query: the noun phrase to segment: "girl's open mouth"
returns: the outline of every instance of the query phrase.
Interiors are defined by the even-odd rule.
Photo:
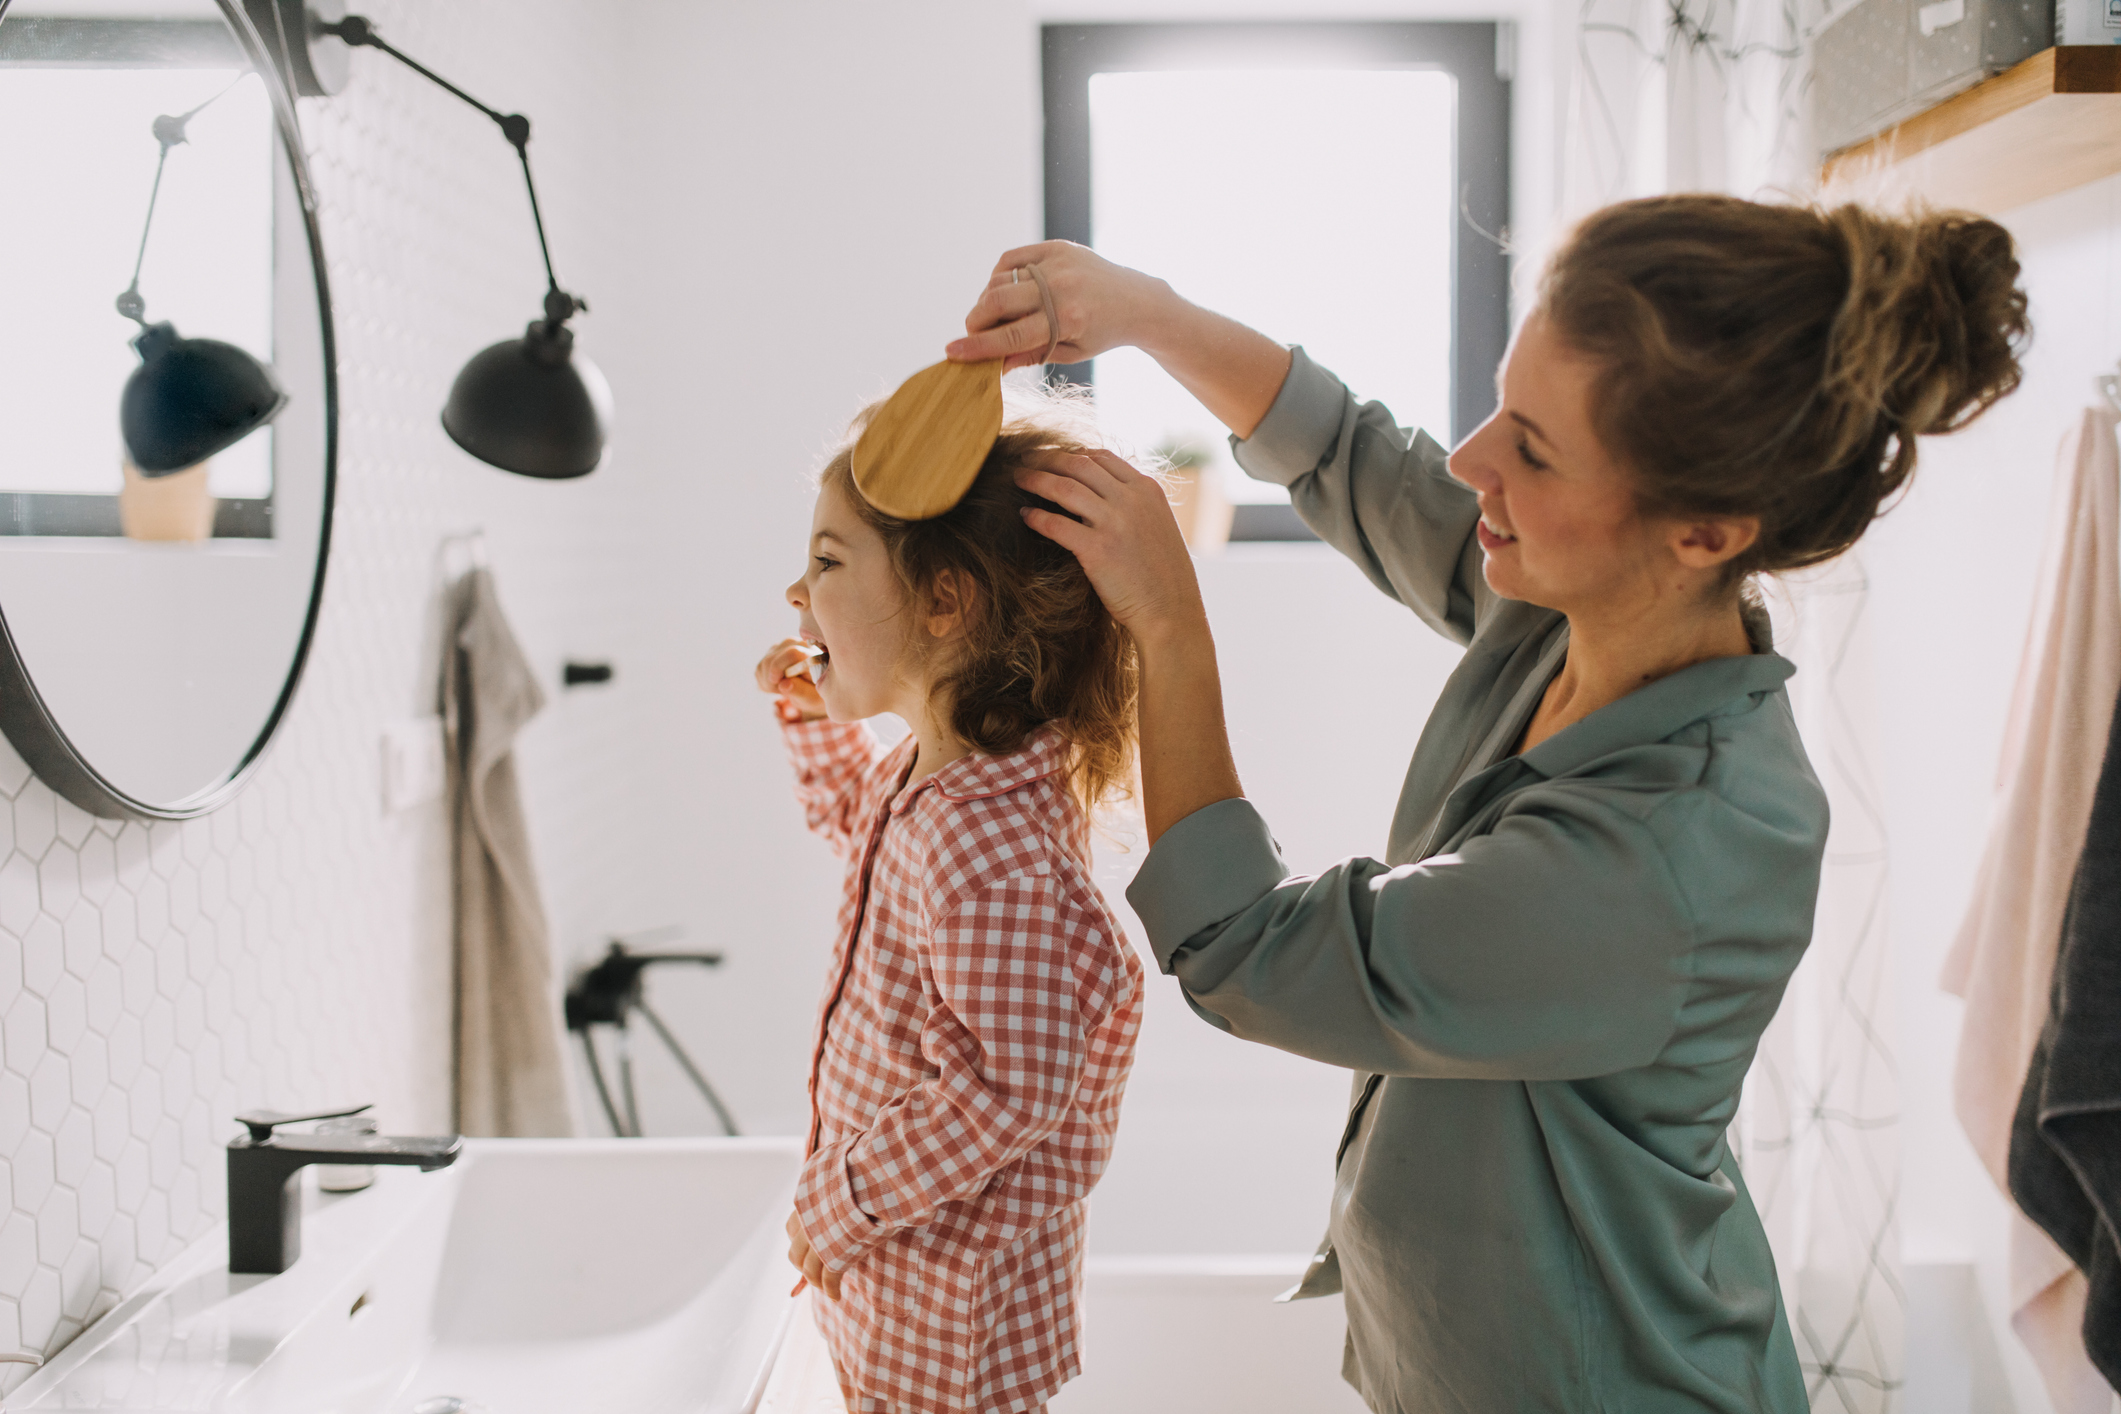
[[[810,639],[803,645],[807,656],[806,661],[796,666],[794,672],[807,676],[815,684],[821,683],[829,665],[829,652],[822,643]]]

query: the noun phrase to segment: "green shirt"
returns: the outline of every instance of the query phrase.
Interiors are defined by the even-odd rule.
[[[1763,616],[1749,616],[1757,653],[1702,662],[1650,684],[1521,754],[1509,754],[1565,655],[1568,627],[1560,614],[1495,596],[1482,577],[1474,495],[1447,476],[1443,449],[1354,398],[1300,350],[1271,412],[1237,454],[1250,474],[1287,485],[1303,519],[1428,624],[1468,647],[1420,736],[1383,860],[1351,858],[1311,874],[1291,874],[1259,813],[1241,798],[1204,807],[1158,840],[1128,892],[1158,956],[1201,1016],[1231,1033],[1356,1072],[1326,1244],[1294,1296],[1344,1290],[1350,1331],[1345,1374],[1379,1414],[1503,1414],[1504,1410],[1798,1414],[1808,1405],[1764,1232],[1726,1140],[1744,1075],[1810,934],[1828,813],[1782,689],[1793,665],[1768,650]]]

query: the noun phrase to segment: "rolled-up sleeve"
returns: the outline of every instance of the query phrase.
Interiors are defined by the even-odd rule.
[[[1340,379],[1315,363],[1298,347],[1275,403],[1248,439],[1230,439],[1237,462],[1252,477],[1287,487],[1298,515],[1323,539],[1353,560],[1380,590],[1401,601],[1438,632],[1462,644],[1472,637],[1477,617],[1494,598],[1482,575],[1482,554],[1472,535],[1478,512],[1474,493],[1448,475],[1446,451],[1426,433],[1404,431],[1381,403],[1359,404]]]
[[[1259,814],[1243,799],[1218,802],[1177,823],[1158,840],[1128,892],[1162,968],[1178,978],[1196,1012],[1234,1035],[1351,1069],[1389,1075],[1484,1079],[1572,1079],[1612,1073],[1654,1061],[1674,1032],[1684,996],[1694,929],[1655,835],[1645,822],[1596,800],[1594,791],[1533,789],[1488,832],[1454,853],[1395,868],[1357,857],[1310,876],[1290,876]]]

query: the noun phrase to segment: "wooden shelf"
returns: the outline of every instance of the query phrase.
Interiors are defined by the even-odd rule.
[[[1991,215],[2121,171],[2121,45],[2053,47],[1916,115],[1873,138],[1830,155],[1823,166],[1824,196],[1889,202],[1915,197],[1942,208],[1964,208]]]

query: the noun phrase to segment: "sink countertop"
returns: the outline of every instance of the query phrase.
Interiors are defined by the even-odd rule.
[[[349,1195],[305,1191],[303,1256],[285,1274],[238,1276],[227,1271],[227,1225],[217,1224],[35,1373],[4,1402],[9,1411],[56,1409],[223,1410],[228,1396],[253,1377],[263,1363],[321,1317],[348,1318],[378,1259],[398,1245],[395,1240],[424,1219],[440,1227],[456,1176],[451,1171],[429,1174],[383,1169],[372,1187]]]

